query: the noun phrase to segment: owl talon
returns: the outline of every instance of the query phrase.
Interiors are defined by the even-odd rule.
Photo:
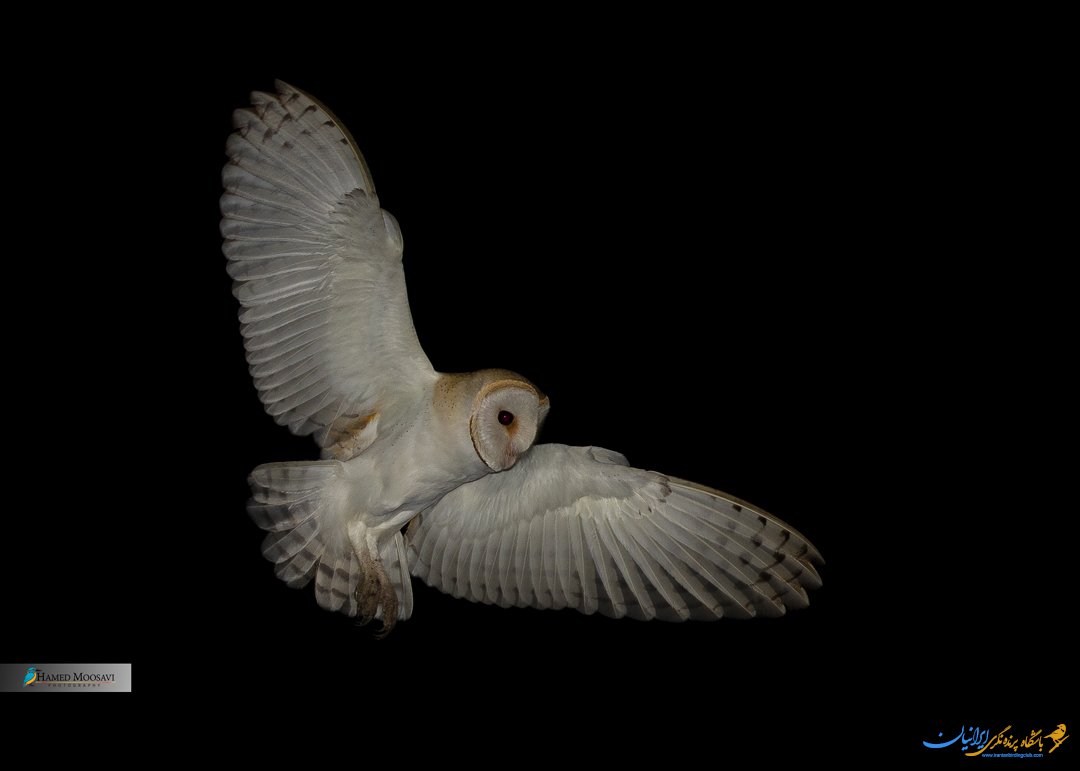
[[[364,570],[363,578],[357,585],[355,592],[359,618],[358,625],[363,626],[375,619],[378,608],[382,606],[382,629],[374,635],[378,639],[382,639],[392,631],[398,618],[398,604],[396,591],[383,566],[379,560],[366,554],[360,559]]]

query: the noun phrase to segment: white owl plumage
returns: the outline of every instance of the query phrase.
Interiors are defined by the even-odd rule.
[[[820,587],[820,554],[802,535],[776,518],[730,495],[654,472],[631,468],[621,454],[598,448],[533,443],[550,405],[546,396],[527,379],[502,369],[450,375],[435,372],[418,342],[410,314],[402,265],[403,240],[395,218],[380,207],[370,173],[352,136],[324,105],[297,88],[277,80],[277,94],[252,93],[252,107],[234,112],[235,133],[227,139],[221,228],[252,377],[267,412],[297,435],[311,434],[322,449],[321,461],[265,464],[251,472],[249,514],[268,533],[262,551],[288,586],[302,587],[314,577],[317,602],[326,609],[382,620],[384,634],[412,614],[411,575],[457,597],[505,606],[566,607],[618,617],[673,620],[773,616],[808,605],[806,589]]]

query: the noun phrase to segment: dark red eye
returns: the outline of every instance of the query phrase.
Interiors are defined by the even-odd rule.
[[[498,419],[501,424],[505,426],[509,426],[514,420],[514,415],[508,411],[503,410],[498,413]]]

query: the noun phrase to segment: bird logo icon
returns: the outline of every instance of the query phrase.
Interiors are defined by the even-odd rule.
[[[24,679],[23,687],[29,685],[35,681],[37,676],[35,667],[30,667]]]

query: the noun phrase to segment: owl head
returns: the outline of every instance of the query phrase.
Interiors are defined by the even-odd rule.
[[[527,379],[509,370],[480,370],[474,374],[478,388],[473,403],[469,421],[470,436],[476,453],[488,468],[496,472],[509,469],[526,450],[533,444],[540,426],[551,406],[547,397]]]

